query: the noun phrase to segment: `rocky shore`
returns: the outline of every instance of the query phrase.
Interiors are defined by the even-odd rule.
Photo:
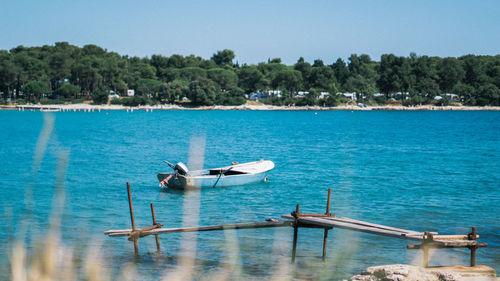
[[[126,111],[141,110],[149,111],[158,110],[258,110],[267,111],[271,110],[280,111],[327,111],[331,110],[368,111],[378,110],[383,111],[395,110],[396,111],[429,111],[433,110],[452,111],[496,111],[500,110],[500,106],[436,106],[428,105],[405,107],[407,106],[370,106],[362,107],[355,105],[348,105],[333,107],[307,106],[284,106],[262,105],[216,106],[187,107],[176,105],[168,105],[138,106],[132,107],[120,105],[102,105],[80,104],[54,105],[42,105],[36,104],[34,105],[8,105],[0,106],[0,110],[17,110],[21,111],[25,110],[60,111],[90,111],[113,110],[128,110]]]
[[[500,278],[498,278],[494,269],[490,267],[482,265],[472,267],[462,266],[434,267],[425,268],[416,266],[400,264],[393,265],[387,265],[368,267],[362,274],[351,277],[350,281],[500,281]]]

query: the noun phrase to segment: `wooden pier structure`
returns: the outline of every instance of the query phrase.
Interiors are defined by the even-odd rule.
[[[328,231],[334,228],[338,228],[413,241],[420,242],[420,244],[411,244],[407,245],[407,249],[419,249],[423,250],[423,266],[428,268],[429,262],[428,249],[459,248],[466,248],[470,249],[470,266],[476,266],[476,249],[483,247],[488,247],[487,243],[479,243],[477,240],[479,236],[476,231],[476,227],[472,227],[472,231],[464,235],[440,235],[436,232],[420,232],[371,223],[344,217],[337,217],[330,212],[331,200],[331,189],[328,189],[328,195],[327,199],[326,210],[324,214],[306,213],[300,213],[300,205],[296,204],[296,210],[290,214],[282,215],[283,221],[273,220],[267,220],[263,222],[255,222],[205,226],[200,226],[176,228],[162,228],[165,224],[157,223],[153,203],[150,204],[153,224],[147,228],[137,229],[135,224],[131,193],[130,190],[130,185],[127,181],[128,200],[132,229],[110,230],[103,232],[110,237],[129,236],[128,240],[133,242],[135,253],[138,254],[138,240],[143,237],[151,235],[155,235],[157,250],[160,251],[160,247],[159,234],[179,232],[190,232],[211,231],[237,229],[246,229],[280,227],[293,227],[293,236],[292,253],[291,262],[295,262],[298,238],[298,232],[299,228],[324,228],[322,256],[323,261],[326,259]]]

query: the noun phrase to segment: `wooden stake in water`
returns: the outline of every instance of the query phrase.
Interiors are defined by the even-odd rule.
[[[434,241],[432,240],[434,239],[432,234],[428,232],[425,232],[424,235],[424,241],[422,244],[423,248],[423,266],[424,268],[428,267],[429,259],[429,246],[427,246],[427,243]]]
[[[298,216],[300,212],[300,206],[298,203],[296,206],[295,216],[296,215],[294,226],[294,235],[293,239],[292,258],[292,263],[295,263],[296,251],[297,246],[298,230]]]
[[[471,254],[470,259],[470,266],[472,267],[476,265],[476,253],[477,245],[476,247],[475,245],[470,247]],[[469,235],[469,240],[477,240],[476,235],[477,235],[476,231],[476,227],[472,227],[472,231]]]
[[[428,246],[424,245],[423,248],[423,267],[426,268],[428,267],[428,259],[429,253],[428,255],[429,250]]]
[[[156,216],[155,218],[154,204],[152,203],[150,204],[152,216],[153,221],[153,225],[157,225]],[[160,245],[159,236],[157,233],[155,236],[156,241],[157,251],[160,252]]]
[[[127,188],[129,205],[130,215],[131,217],[132,231],[134,231],[136,230],[134,217],[133,210],[132,200],[131,195],[130,184],[131,183],[127,182]],[[138,254],[138,239],[135,239],[133,240],[134,244],[134,248],[135,254]]]
[[[327,246],[328,234],[329,228],[325,228],[324,231],[323,251],[322,256],[322,260],[325,261],[326,257]],[[328,189],[327,203],[325,215],[330,215],[330,211],[331,193],[331,188]]]

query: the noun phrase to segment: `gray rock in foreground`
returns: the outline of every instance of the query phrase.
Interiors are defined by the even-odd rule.
[[[482,265],[473,267],[460,266],[438,267],[433,267],[425,268],[416,266],[399,264],[388,265],[369,267],[360,275],[353,276],[350,280],[353,281],[500,281],[494,269],[490,267]]]

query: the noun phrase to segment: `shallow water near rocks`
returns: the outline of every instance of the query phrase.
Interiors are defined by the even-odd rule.
[[[477,251],[477,262],[500,270],[500,112],[402,112],[382,111],[370,112],[330,111],[326,112],[240,111],[143,111],[61,112],[53,113],[0,111],[0,264],[1,280],[9,276],[8,254],[15,239],[24,239],[29,246],[37,236],[47,234],[60,152],[70,153],[64,181],[65,199],[61,229],[63,243],[74,248],[77,256],[93,247],[100,247],[109,272],[116,274],[125,263],[134,263],[143,280],[154,280],[175,269],[181,254],[181,234],[161,234],[162,253],[157,253],[153,236],[139,240],[139,257],[134,257],[132,244],[123,237],[111,238],[103,236],[104,230],[130,228],[126,188],[126,181],[131,182],[136,224],[140,227],[151,226],[150,203],[154,203],[157,220],[167,227],[182,226],[184,200],[199,197],[199,225],[260,221],[292,212],[299,203],[303,212],[325,212],[327,189],[332,187],[332,212],[336,215],[418,231],[437,231],[442,234],[466,234],[476,225],[482,241],[490,245]],[[293,228],[271,228],[197,233],[196,251],[194,270],[195,279],[230,272],[248,279],[268,279],[272,276],[304,279],[347,278],[370,266],[399,263],[420,264],[421,252],[406,249],[407,241],[338,229],[330,230],[327,263],[321,263],[323,229],[300,229],[295,269],[289,267],[293,234]],[[188,162],[190,140],[205,139],[204,168],[227,166],[233,161],[244,162],[266,159],[274,161],[276,168],[271,171],[268,182],[243,186],[202,190],[198,195],[174,191],[159,191],[156,174],[171,169],[162,160]],[[431,255],[430,265],[468,265],[469,250],[440,250]],[[54,125],[38,173],[34,164],[35,150],[44,121],[44,114],[54,117]]]

